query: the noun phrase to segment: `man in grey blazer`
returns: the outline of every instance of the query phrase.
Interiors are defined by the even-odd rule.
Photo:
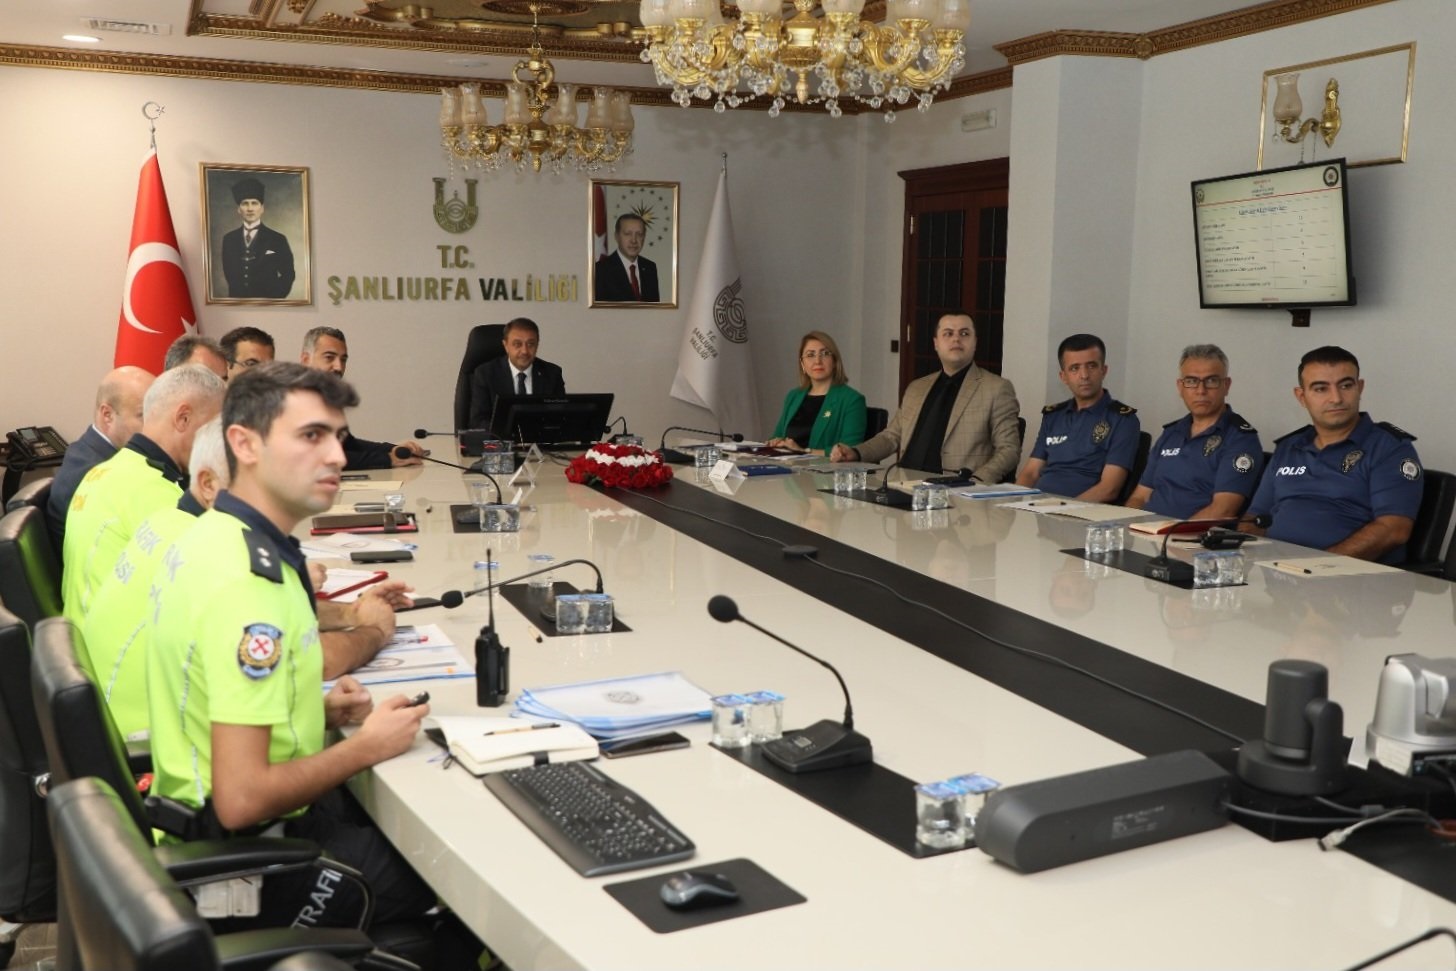
[[[1014,471],[1020,453],[1019,406],[1012,383],[973,364],[976,341],[975,327],[969,313],[957,312],[939,318],[933,344],[943,367],[939,372],[916,379],[906,389],[899,409],[883,431],[855,448],[836,444],[830,455],[832,461],[878,461],[893,454],[904,468],[935,473],[959,473],[984,483],[1002,482]]]

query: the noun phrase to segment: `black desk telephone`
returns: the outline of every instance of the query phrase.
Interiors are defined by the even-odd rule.
[[[37,463],[58,464],[69,444],[50,426],[26,426],[7,433],[7,438],[11,449],[10,464],[14,466],[29,466]]]

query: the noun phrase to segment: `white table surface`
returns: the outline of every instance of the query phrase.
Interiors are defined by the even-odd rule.
[[[352,786],[385,832],[457,913],[513,968],[696,968],[1217,967],[1339,968],[1437,925],[1456,926],[1456,906],[1343,852],[1320,852],[1311,840],[1271,844],[1235,826],[1033,875],[1019,875],[976,850],[916,861],[710,748],[706,723],[687,727],[691,749],[600,764],[609,775],[638,790],[698,844],[697,864],[747,856],[809,899],[807,903],[666,935],[654,934],[602,890],[602,885],[654,872],[580,878],[462,768],[443,769],[429,741],[357,778]],[[855,695],[856,726],[874,741],[876,761],[918,781],[978,770],[1010,784],[1134,759],[1135,753],[594,492],[567,482],[550,463],[529,495],[519,535],[452,534],[446,503],[467,501],[461,475],[438,467],[406,473],[406,491],[422,525],[416,562],[390,566],[423,594],[467,587],[489,540],[504,578],[528,570],[528,553],[589,557],[600,566],[630,633],[537,639],[531,622],[498,599],[497,628],[511,652],[512,689],[676,668],[712,693],[769,688],[787,694],[786,726],[840,716],[842,696],[829,673],[741,624],[721,625],[705,613],[709,596],[728,593],[748,617],[836,663]],[[1452,634],[1452,584],[1400,574],[1340,582],[1340,589],[1267,582],[1262,567],[1238,590],[1184,591],[1066,557],[1058,549],[1080,545],[1083,528],[960,498],[945,517],[919,516],[822,496],[808,474],[747,480],[732,499],[1183,673],[1262,702],[1267,664],[1278,657],[1310,657],[1330,667],[1332,696],[1346,706],[1346,733],[1362,737],[1383,656],[1410,649],[1438,653]],[[439,622],[468,655],[486,606],[475,597],[453,612],[438,608],[403,615],[408,622]],[[473,681],[428,682],[434,712],[476,714]],[[1434,943],[1395,968],[1448,960]],[[1297,551],[1267,542],[1249,550],[1259,560]],[[588,587],[590,570],[568,566],[558,578]],[[1381,625],[1345,621],[1378,609],[1390,614]]]

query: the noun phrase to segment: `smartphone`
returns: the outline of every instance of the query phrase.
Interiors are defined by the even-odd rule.
[[[421,691],[408,700],[406,707],[415,707],[427,703],[430,699],[430,695],[428,691]]]
[[[369,551],[354,551],[350,555],[351,560],[356,563],[381,563],[409,561],[413,559],[413,553],[409,550],[387,550]]]
[[[609,759],[626,757],[689,747],[691,742],[679,732],[670,732],[651,736],[632,738],[603,743],[599,746],[601,755]]]

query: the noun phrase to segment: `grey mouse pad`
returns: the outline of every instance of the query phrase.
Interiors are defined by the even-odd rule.
[[[656,933],[667,933],[805,902],[806,898],[748,859],[741,858],[717,863],[690,862],[682,868],[724,874],[739,890],[739,899],[728,903],[691,910],[675,910],[667,906],[660,897],[660,887],[675,871],[607,885],[603,889]]]

